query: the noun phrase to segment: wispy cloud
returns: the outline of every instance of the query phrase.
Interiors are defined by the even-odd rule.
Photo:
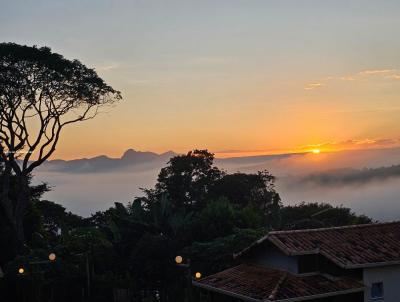
[[[105,72],[106,71],[110,71],[118,68],[119,66],[120,68],[120,63],[116,62],[103,62],[105,63],[98,64],[96,68],[97,71],[101,71]]]
[[[339,80],[346,81],[354,81],[357,79],[353,76],[342,76],[338,78]],[[331,78],[334,79],[336,78]]]
[[[400,177],[400,165],[394,165],[389,167],[372,168],[368,169],[341,169],[323,172],[297,177],[293,179],[289,179],[290,185],[295,186],[313,185],[322,186],[343,186],[360,185],[378,181],[387,181],[388,179]]]
[[[211,151],[219,158],[254,156],[265,155],[277,155],[297,153],[306,153],[316,149],[320,150],[323,152],[330,152],[350,150],[378,149],[393,148],[400,147],[400,138],[365,138],[363,139],[350,139],[342,141],[330,141],[314,144],[304,145],[292,148],[270,149],[237,149],[215,150]]]
[[[311,83],[307,84],[304,88],[306,90],[311,90],[323,87],[327,84],[324,83]]]
[[[270,155],[286,153],[290,152],[289,150],[279,149],[274,148],[276,149],[253,149],[255,150],[247,149],[236,149],[218,150],[212,151],[218,158],[239,157],[255,156],[264,155]]]
[[[315,149],[330,151],[348,150],[355,149],[372,149],[383,148],[396,147],[400,146],[400,139],[396,138],[384,138],[376,139],[366,138],[364,139],[351,139],[337,142],[337,141],[318,143],[320,144],[311,144],[302,146],[298,148],[301,151],[307,151]]]
[[[311,90],[325,86],[327,86],[329,82],[334,81],[350,81],[365,80],[369,78],[377,78],[389,80],[400,80],[400,71],[396,69],[370,69],[366,70],[363,70],[354,74],[338,76],[332,76],[326,77],[316,82],[309,83],[305,85],[304,90]]]
[[[396,72],[396,70],[394,69],[378,69],[376,70],[365,70],[358,73],[358,74],[363,76],[378,75],[383,75],[390,74]]]
[[[400,80],[400,74],[393,74],[386,76],[387,80],[388,79]]]

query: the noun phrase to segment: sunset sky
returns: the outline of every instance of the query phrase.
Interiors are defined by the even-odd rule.
[[[195,148],[207,148],[221,156],[308,151],[315,149],[327,150],[392,147],[400,145],[400,32],[400,1],[320,1],[295,0],[291,1],[244,0],[160,1],[143,0],[139,1],[57,1],[53,0],[19,1],[0,0],[0,36],[2,41],[50,47],[70,59],[78,59],[88,66],[94,68],[111,85],[122,92],[124,100],[94,120],[73,126],[65,131],[54,158],[77,158],[106,154],[115,158],[129,148],[159,152],[170,150],[182,152]]]

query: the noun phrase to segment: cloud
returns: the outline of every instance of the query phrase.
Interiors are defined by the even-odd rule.
[[[97,72],[98,71],[102,71],[105,72],[110,71],[116,69],[120,67],[120,63],[116,62],[105,62],[100,64],[96,67]]]
[[[356,79],[355,77],[351,76],[341,76],[343,77],[339,77],[338,79],[344,81],[355,81]],[[331,78],[334,79],[336,78]]]
[[[371,77],[375,78],[379,78],[389,80],[400,80],[400,71],[396,69],[371,69],[365,70],[350,75],[336,76],[329,76],[324,78],[317,82],[309,83],[303,88],[306,90],[310,90],[328,85],[329,82],[334,81],[355,81],[363,79],[367,79]]]
[[[391,138],[373,139],[368,138],[364,139],[351,139],[343,141],[335,142],[326,142],[318,144],[311,144],[299,147],[298,149],[301,151],[309,151],[315,149],[325,150],[328,151],[332,150],[337,151],[341,150],[362,149],[373,149],[382,148],[395,147],[400,146],[400,139],[395,138]]]
[[[353,150],[376,149],[380,149],[400,147],[400,139],[394,138],[366,138],[364,139],[352,139],[341,141],[331,141],[315,144],[311,144],[290,148],[279,149],[275,148],[267,149],[235,149],[213,150],[217,158],[244,157],[258,156],[263,155],[279,155],[303,153],[307,153],[313,150],[318,149],[324,152],[335,151]]]
[[[325,83],[311,83],[307,84],[304,88],[306,90],[311,90],[323,87],[323,86],[327,86],[326,85]]]
[[[389,79],[400,80],[400,74],[392,74],[385,77],[385,78]]]
[[[265,154],[267,152],[276,152],[282,151],[278,149],[274,149],[270,148],[272,149],[229,149],[215,150],[211,151],[216,154],[222,154],[220,153],[226,154],[228,154],[233,153],[231,154],[240,153],[263,153]]]
[[[324,172],[311,174],[305,176],[295,177],[289,182],[299,185],[311,185],[326,186],[361,185],[366,184],[373,181],[383,181],[387,180],[391,178],[400,178],[400,165],[394,165],[389,167],[384,167],[364,169],[343,169]]]
[[[395,69],[380,69],[376,70],[365,70],[358,73],[358,74],[363,76],[376,75],[383,75],[392,73],[396,71]]]

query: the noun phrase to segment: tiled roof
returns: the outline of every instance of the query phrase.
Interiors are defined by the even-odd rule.
[[[319,229],[288,231],[281,231],[271,232],[265,237],[257,242],[255,245],[259,244],[265,241],[270,241],[276,246],[288,255],[317,254],[321,254],[343,268],[351,268],[386,265],[400,263],[400,222],[391,222],[393,223],[372,224],[340,227]]]
[[[364,288],[363,284],[356,280],[348,277],[338,278],[334,278],[320,274],[296,275],[286,272],[274,269],[248,264],[243,264],[238,266],[221,272],[202,279],[194,283],[194,285],[203,288],[249,301],[280,301],[290,299],[290,301],[313,299],[319,297],[324,297],[356,292],[361,292]]]

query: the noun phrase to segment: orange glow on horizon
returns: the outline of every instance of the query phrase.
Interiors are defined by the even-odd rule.
[[[315,154],[337,152],[355,150],[398,148],[400,147],[400,138],[369,138],[367,139],[351,139],[339,141],[319,140],[301,145],[281,146],[274,148],[267,148],[270,146],[261,147],[253,149],[241,149],[239,145],[236,149],[221,149],[210,146],[191,146],[175,148],[172,146],[168,147],[156,148],[141,145],[130,147],[127,143],[122,146],[114,146],[111,148],[102,149],[99,145],[95,151],[87,152],[89,150],[73,149],[77,153],[72,156],[67,156],[61,152],[54,155],[49,159],[59,159],[68,160],[84,158],[91,158],[102,155],[105,155],[111,158],[120,158],[127,149],[132,148],[138,151],[147,151],[159,154],[169,151],[172,151],[178,154],[186,154],[189,150],[196,149],[206,149],[215,154],[215,158],[227,158],[246,157],[276,155],[301,154]]]

